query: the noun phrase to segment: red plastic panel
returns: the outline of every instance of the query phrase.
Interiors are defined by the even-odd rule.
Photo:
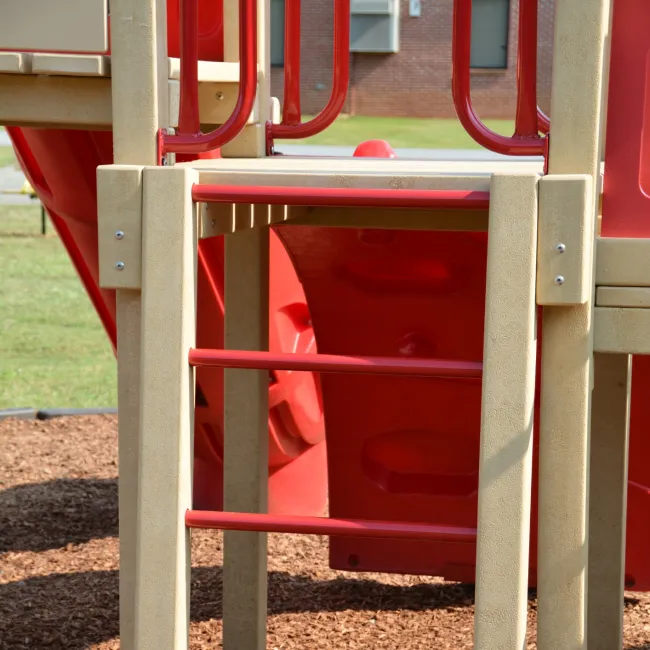
[[[276,229],[289,249],[305,289],[321,354],[433,357],[470,361],[482,360],[487,243],[486,234],[454,232],[424,233],[283,226]],[[346,519],[374,519],[468,528],[476,527],[481,395],[481,380],[358,376],[323,374],[321,378],[326,419],[331,517]],[[403,540],[330,539],[330,563],[334,569],[440,575],[452,580],[473,582],[475,567],[474,545]],[[650,360],[636,359],[633,397],[627,572],[636,590],[650,589],[650,566],[647,559],[650,531],[647,458],[650,450],[646,429],[650,421],[650,404],[641,396],[650,390]],[[537,498],[534,486],[531,552],[531,583],[535,583]],[[536,410],[533,480],[537,484],[538,414]]]
[[[602,231],[602,237],[650,237],[650,65],[648,37],[650,30],[650,4],[644,0],[616,0],[613,11],[606,139]]]

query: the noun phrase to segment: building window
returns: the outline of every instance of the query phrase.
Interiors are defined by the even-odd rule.
[[[270,26],[271,32],[270,36],[271,64],[274,67],[284,67],[285,27],[285,0],[271,0],[271,7]]]
[[[471,67],[481,69],[507,69],[508,36],[510,5],[510,0],[472,0],[472,31],[471,54]]]

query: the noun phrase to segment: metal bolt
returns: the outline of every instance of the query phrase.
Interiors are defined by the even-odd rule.
[[[120,271],[124,270],[125,266],[124,262],[120,261],[119,261],[115,263],[115,266],[116,270]]]
[[[223,92],[220,91],[216,93],[216,99],[220,101],[223,100],[224,96]]]
[[[561,254],[565,252],[566,248],[565,244],[561,243],[558,243],[555,247],[556,251]]]
[[[162,166],[166,166],[168,165],[168,161],[166,156],[163,156],[161,160],[162,164]]]
[[[118,240],[122,240],[124,237],[124,232],[120,230],[117,230],[115,234],[115,238]]]
[[[565,279],[563,276],[559,275],[555,277],[555,281],[556,285],[560,286],[564,284],[565,280]]]

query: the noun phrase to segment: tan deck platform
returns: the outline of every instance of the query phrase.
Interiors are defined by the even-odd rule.
[[[109,129],[112,125],[111,84],[111,57],[107,55],[12,52],[0,52],[0,124],[10,126],[52,126],[60,128]],[[199,66],[199,99],[201,120],[206,130],[222,124],[228,119],[237,101],[239,73],[239,63],[200,61]],[[177,127],[180,97],[180,62],[178,58],[169,58],[167,71],[170,120],[170,127]],[[259,122],[259,105],[257,101],[249,119],[249,125]],[[273,99],[273,122],[280,122],[279,101]]]

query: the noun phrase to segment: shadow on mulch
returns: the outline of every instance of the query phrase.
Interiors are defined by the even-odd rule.
[[[51,575],[0,585],[0,649],[21,650],[25,648],[44,647],[77,650],[115,638],[119,634],[118,613],[118,575],[116,571],[97,571]],[[282,572],[270,572],[269,577],[269,614],[357,610],[377,611],[414,610],[420,611],[473,604],[473,587],[454,584],[418,584],[407,588],[361,579],[338,579],[318,582],[303,576],[295,576]],[[221,567],[201,567],[192,570],[191,620],[195,622],[221,618]]]
[[[64,547],[70,543],[76,544],[118,535],[118,523],[117,502],[118,496],[117,479],[59,479],[42,483],[22,485],[0,491],[0,552],[15,551],[32,551],[37,552]]]

